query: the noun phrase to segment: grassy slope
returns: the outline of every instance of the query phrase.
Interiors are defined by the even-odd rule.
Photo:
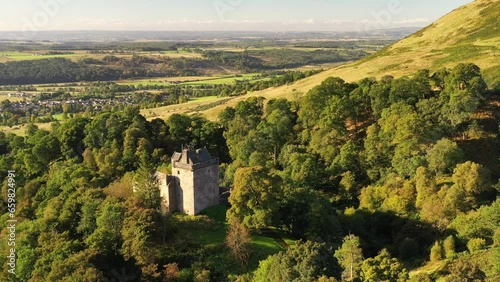
[[[486,281],[499,281],[500,277],[500,273],[496,272],[492,261],[497,258],[494,258],[494,250],[499,247],[493,248],[493,247],[488,249],[479,251],[471,255],[469,252],[464,252],[457,254],[455,258],[450,260],[445,260],[438,262],[432,263],[430,262],[427,264],[410,272],[410,276],[414,276],[422,273],[426,273],[435,276],[442,276],[447,271],[444,271],[447,263],[454,262],[458,260],[466,260],[475,263],[486,275]],[[436,281],[438,282],[445,281],[442,277]]]
[[[398,76],[409,75],[417,70],[427,68],[434,71],[442,67],[452,67],[459,63],[470,62],[477,64],[482,68],[485,76],[490,85],[500,80],[500,22],[496,19],[500,18],[500,0],[476,0],[470,4],[460,7],[426,28],[398,42],[371,56],[356,62],[334,68],[289,85],[264,90],[233,99],[226,104],[211,108],[202,112],[210,119],[216,119],[219,112],[228,106],[234,106],[237,102],[252,96],[262,96],[269,99],[282,97],[291,99],[295,98],[300,94],[304,94],[330,76],[338,76],[347,81],[356,81],[362,78],[370,76],[379,78],[387,74]]]

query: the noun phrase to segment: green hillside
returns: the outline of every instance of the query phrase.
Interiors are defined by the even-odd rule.
[[[482,68],[490,83],[500,78],[499,70],[500,64],[499,56],[500,36],[500,21],[500,0],[478,0],[458,8],[429,26],[373,55],[353,64],[330,70],[330,74],[336,73],[348,80],[354,80],[360,76],[381,76],[387,74],[398,76],[411,73],[416,70],[426,68],[433,70],[444,67],[451,67],[459,63],[474,63]]]

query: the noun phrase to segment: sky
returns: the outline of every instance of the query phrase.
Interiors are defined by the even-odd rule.
[[[472,0],[448,0],[444,1],[428,0],[268,0],[87,0],[83,1],[73,0],[2,0],[0,6],[0,31],[78,30],[129,30],[194,31],[327,31],[354,31],[403,27],[424,27],[453,10]]]

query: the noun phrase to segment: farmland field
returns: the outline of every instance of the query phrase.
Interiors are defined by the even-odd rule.
[[[44,52],[34,52],[0,52],[0,63],[4,62],[15,61],[36,60],[54,58],[68,58],[70,59],[75,58],[79,58],[88,55],[84,51],[76,52],[73,54],[44,54]]]

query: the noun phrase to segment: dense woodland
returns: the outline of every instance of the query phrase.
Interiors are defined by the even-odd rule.
[[[17,280],[7,273],[6,256],[8,252],[4,227],[0,247],[1,281],[113,281],[125,276],[130,281],[434,281],[439,277],[447,281],[496,281],[500,270],[500,203],[498,199],[500,170],[499,94],[489,92],[477,65],[461,64],[452,69],[442,69],[434,73],[422,70],[409,77],[365,78],[356,83],[347,83],[338,78],[328,78],[298,101],[251,98],[223,111],[216,123],[199,116],[172,115],[167,121],[157,119],[148,121],[140,115],[138,107],[128,107],[120,111],[106,111],[91,117],[78,116],[61,123],[53,123],[51,132],[30,126],[25,137],[0,133],[0,180],[2,184],[2,228],[8,217],[5,201],[8,187],[6,171],[16,170],[17,200]],[[169,156],[184,144],[206,148],[221,160],[221,186],[232,188],[227,215],[227,240],[212,244],[203,244],[185,233],[193,226],[206,230],[214,228],[214,221],[204,216],[194,218],[178,215],[167,215],[160,207],[160,197],[153,175],[157,169],[168,171]],[[297,241],[276,254],[258,253],[250,243],[250,236],[269,231],[285,234]],[[409,276],[409,272],[428,263],[436,264],[434,270]],[[132,183],[136,183],[138,192],[132,193]]]

